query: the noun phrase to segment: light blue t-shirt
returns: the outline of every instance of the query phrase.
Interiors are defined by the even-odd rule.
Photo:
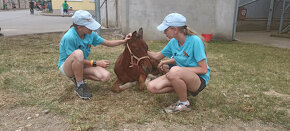
[[[69,29],[62,38],[60,44],[59,49],[60,55],[59,57],[58,68],[63,64],[68,57],[68,56],[72,54],[72,52],[78,49],[82,50],[84,55],[84,59],[88,59],[89,54],[90,54],[92,44],[94,46],[96,46],[103,43],[104,41],[104,39],[98,35],[94,32],[93,32],[90,34],[85,34],[85,35],[84,39],[81,39],[76,31],[74,27],[73,27]]]
[[[208,70],[206,74],[201,74],[198,76],[202,77],[205,81],[207,86],[210,76],[210,68],[208,65],[206,56],[205,52],[205,48],[203,43],[201,39],[198,36],[194,35],[187,35],[186,38],[185,43],[181,46],[179,46],[178,42],[179,41],[174,38],[171,39],[161,52],[163,55],[169,58],[174,58],[178,66],[183,67],[196,67],[198,66],[198,62],[205,59],[207,64],[207,68]]]

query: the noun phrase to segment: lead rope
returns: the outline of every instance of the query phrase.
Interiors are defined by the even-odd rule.
[[[139,63],[142,59],[146,59],[146,58],[150,59],[151,58],[147,55],[148,56],[144,56],[140,58],[139,58],[133,54],[131,50],[128,45],[128,42],[126,45],[130,53],[131,59],[130,66],[128,67],[133,67],[133,65],[138,65],[139,65]],[[134,57],[137,61],[137,63],[135,64],[134,63],[133,61]]]

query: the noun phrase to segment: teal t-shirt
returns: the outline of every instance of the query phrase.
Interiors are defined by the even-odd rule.
[[[199,76],[203,78],[205,81],[207,86],[210,78],[210,67],[208,66],[207,59],[205,52],[205,48],[203,43],[201,39],[198,36],[194,35],[187,35],[186,38],[185,43],[181,46],[179,46],[178,42],[179,41],[174,38],[171,39],[161,52],[163,55],[169,58],[174,58],[178,66],[183,67],[196,67],[198,66],[198,62],[205,59],[207,64],[207,68],[208,70],[206,74],[200,74]]]
[[[94,46],[96,46],[103,43],[104,41],[104,39],[98,35],[94,32],[93,32],[90,34],[85,34],[85,35],[84,39],[81,39],[77,33],[74,27],[72,27],[66,32],[62,38],[60,43],[59,50],[60,55],[59,57],[58,68],[63,64],[68,57],[68,56],[72,54],[72,52],[78,49],[82,50],[82,51],[84,55],[84,59],[88,59],[89,54],[90,54],[92,44]]]

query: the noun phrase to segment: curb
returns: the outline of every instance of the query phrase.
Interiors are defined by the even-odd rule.
[[[60,14],[46,13],[40,13],[40,15],[47,16],[53,16],[66,17],[72,17],[72,15],[65,15],[63,16]]]
[[[64,33],[64,31],[57,31],[53,32],[45,32],[35,33],[25,34],[21,34],[8,36],[4,36],[4,35],[3,33],[3,37],[8,38],[9,37],[22,36],[36,35],[47,34],[60,33]],[[0,37],[1,37],[1,36],[0,35]]]

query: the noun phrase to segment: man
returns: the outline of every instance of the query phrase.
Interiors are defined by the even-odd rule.
[[[68,6],[67,1],[63,1],[65,2],[62,4],[63,9],[63,13],[62,15],[63,17],[65,12],[67,15],[68,11]]]
[[[3,10],[5,10],[7,6],[7,4],[5,2],[3,5]]]
[[[34,14],[34,2],[32,0],[29,2],[30,8],[30,13],[33,14]]]
[[[3,36],[5,36],[1,33],[0,32],[0,37]],[[0,26],[0,30],[1,32],[1,28]]]

